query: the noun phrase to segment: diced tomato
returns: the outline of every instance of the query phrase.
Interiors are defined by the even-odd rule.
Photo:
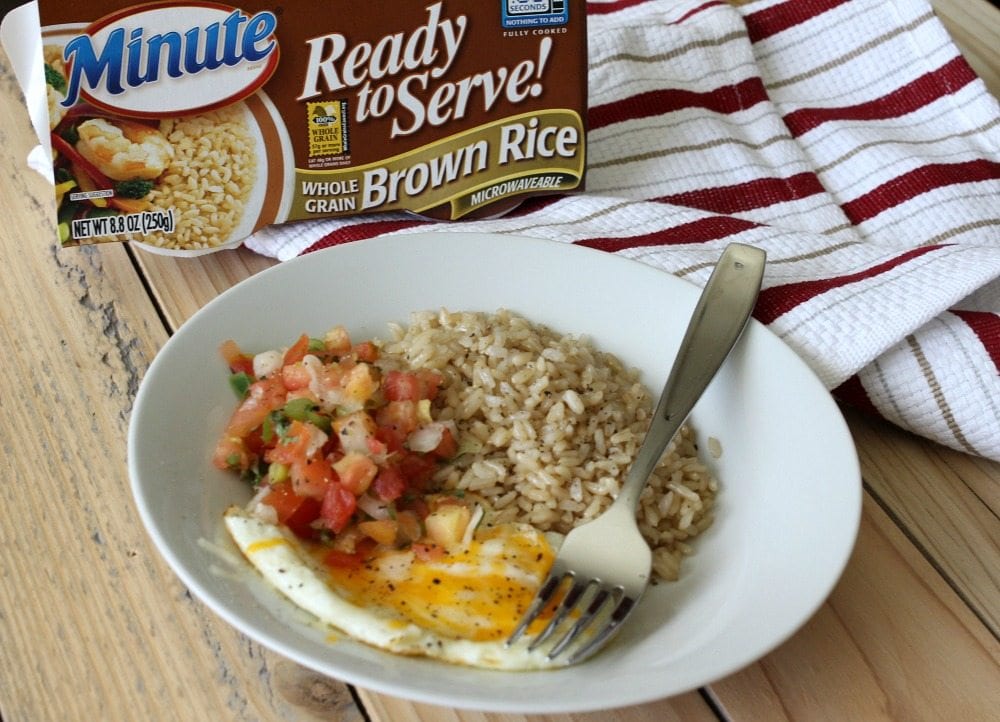
[[[403,510],[396,513],[398,519],[403,512],[412,512],[419,521],[425,519],[430,512],[430,507],[424,497],[413,495],[405,495],[396,501],[397,510]]]
[[[363,557],[357,552],[350,553],[334,549],[327,551],[323,558],[323,562],[327,566],[338,569],[356,569],[361,567],[364,561]]]
[[[355,541],[350,550],[336,547],[327,551],[323,558],[323,562],[328,566],[337,569],[358,569],[372,553],[377,545],[376,541],[366,536],[362,536]],[[350,530],[346,533],[351,534]]]
[[[411,453],[404,453],[398,463],[398,468],[406,480],[409,487],[419,490],[423,489],[431,479],[437,467],[436,460],[426,455]]]
[[[288,466],[293,489],[297,494],[323,499],[330,483],[336,480],[337,476],[331,465],[318,451],[310,455],[309,451],[314,445],[314,435],[323,433],[309,424],[296,420],[291,422],[284,440],[273,447],[265,454],[265,459],[270,462],[278,462]]]
[[[257,381],[251,385],[247,396],[231,417],[225,433],[228,436],[245,437],[255,429],[261,426],[269,413],[282,407],[286,400],[287,393],[281,378],[277,374]]]
[[[264,453],[264,447],[259,430],[255,430],[243,439],[235,436],[224,436],[220,438],[213,453],[212,462],[215,467],[224,470],[233,469],[246,472]]]
[[[295,364],[301,361],[308,351],[310,340],[307,334],[302,334],[296,342],[290,347],[286,351],[283,358],[283,365]]]
[[[360,361],[368,363],[373,363],[378,359],[379,353],[378,348],[372,341],[366,341],[353,346],[353,352],[356,358]]]
[[[413,400],[392,400],[376,412],[376,421],[379,426],[390,428],[401,434],[404,438],[419,427],[420,421],[418,406],[417,402]]]
[[[261,456],[265,451],[267,445],[263,440],[262,429],[259,426],[244,437],[243,441],[245,447],[250,454],[256,457]]]
[[[279,462],[290,466],[296,463],[304,463],[311,438],[310,427],[303,422],[295,420],[289,424],[287,431],[281,441],[270,450],[267,455],[267,460],[271,462]]]
[[[393,501],[399,498],[405,491],[407,487],[406,480],[398,469],[394,466],[387,466],[380,469],[372,484],[372,488],[377,498],[382,501]]]
[[[312,378],[310,372],[302,362],[300,361],[286,365],[281,370],[282,379],[285,386],[289,391],[309,388]]]
[[[245,373],[251,376],[254,376],[253,365],[253,356],[249,355],[243,353],[235,341],[231,340],[227,340],[220,345],[219,351],[232,373]]]
[[[272,487],[270,492],[264,497],[263,502],[274,508],[277,514],[279,523],[284,524],[298,536],[304,538],[309,538],[313,531],[311,523],[319,517],[321,505],[318,499],[296,495],[289,484],[285,482]]]
[[[404,450],[404,444],[407,434],[391,426],[379,426],[375,433],[375,439],[385,444],[386,448],[389,453],[395,453]]]
[[[434,400],[437,396],[440,389],[444,382],[444,378],[440,373],[427,369],[421,369],[416,373],[421,383],[422,398],[430,400]]]
[[[356,509],[356,496],[338,483],[331,483],[327,488],[321,505],[320,516],[326,527],[335,533],[341,532],[348,524]]]
[[[414,401],[419,399],[419,385],[416,376],[413,374],[393,370],[388,372],[383,379],[382,385],[385,396],[389,401]]]
[[[413,544],[411,547],[417,559],[423,561],[439,561],[445,556],[445,552],[444,548],[436,544],[430,543],[422,543],[418,542]]]
[[[269,413],[284,404],[286,395],[280,380],[272,377],[258,381],[251,385],[248,395],[234,413],[218,442],[213,457],[213,464],[220,469],[235,468],[246,471],[255,456],[259,455],[263,442],[260,436],[260,428]]]
[[[329,462],[321,457],[307,460],[304,464],[294,464],[291,468],[291,477],[292,485],[296,492],[303,495],[318,498],[324,498],[329,485],[337,480],[337,476]]]
[[[435,399],[444,380],[440,373],[429,370],[422,370],[414,372],[405,372],[393,370],[386,373],[382,381],[383,392],[387,400],[391,402],[413,402]]]
[[[456,455],[458,448],[457,441],[449,428],[445,427],[442,432],[442,437],[440,442],[431,453],[439,458],[450,459]]]
[[[378,472],[378,467],[371,458],[363,454],[350,452],[336,462],[333,468],[337,475],[341,486],[356,496],[363,494],[371,484]]]
[[[374,437],[370,437],[366,440],[368,453],[373,456],[380,456],[388,453],[388,446],[385,442],[381,441]]]

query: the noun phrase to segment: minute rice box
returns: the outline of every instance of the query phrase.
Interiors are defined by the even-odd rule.
[[[128,4],[109,0],[81,3],[39,0],[60,242],[65,246],[132,239],[160,249],[200,250],[230,247],[263,226],[290,221],[401,210],[446,220],[500,214],[531,195],[580,192],[584,186],[586,134],[586,8],[584,0],[400,0],[375,6],[341,0],[286,0],[282,3],[247,2],[239,6],[196,0]]]

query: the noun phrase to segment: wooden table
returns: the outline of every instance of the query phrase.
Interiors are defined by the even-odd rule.
[[[3,271],[0,286],[0,440],[3,457],[0,485],[0,714],[4,722],[128,720],[278,720],[511,722],[524,716],[461,712],[373,694],[312,673],[259,646],[229,627],[187,592],[150,544],[131,500],[125,462],[126,432],[132,400],[146,367],[174,329],[214,295],[273,262],[240,249],[186,262],[138,253],[120,244],[58,252],[53,243],[51,187],[23,166],[34,137],[6,58],[0,58],[0,255]],[[648,705],[602,713],[544,717],[548,720],[632,722],[659,720],[1000,720],[1000,465],[948,450],[846,411],[860,453],[864,480],[864,512],[856,548],[845,573],[825,605],[797,634],[766,658],[704,689]],[[934,6],[994,93],[1000,95],[1000,12],[983,0],[940,0]]]

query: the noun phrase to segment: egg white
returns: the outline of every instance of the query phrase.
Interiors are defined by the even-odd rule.
[[[445,635],[414,623],[386,605],[367,603],[362,606],[347,600],[339,593],[328,571],[314,559],[291,533],[277,525],[256,517],[246,509],[234,506],[227,509],[224,516],[225,526],[238,548],[265,580],[293,603],[327,625],[358,641],[398,654],[424,656],[455,664],[499,670],[533,670],[565,666],[565,661],[548,659],[544,649],[529,650],[523,641],[506,648],[503,640],[476,640]]]

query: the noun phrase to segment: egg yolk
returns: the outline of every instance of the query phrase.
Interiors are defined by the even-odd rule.
[[[373,611],[388,610],[395,616],[445,637],[482,641],[502,640],[508,637],[527,609],[553,563],[554,552],[542,533],[530,528],[508,525],[480,529],[467,548],[449,551],[440,560],[419,560],[411,550],[388,551],[375,556],[359,567],[330,569],[331,583],[342,596],[356,605]]]

